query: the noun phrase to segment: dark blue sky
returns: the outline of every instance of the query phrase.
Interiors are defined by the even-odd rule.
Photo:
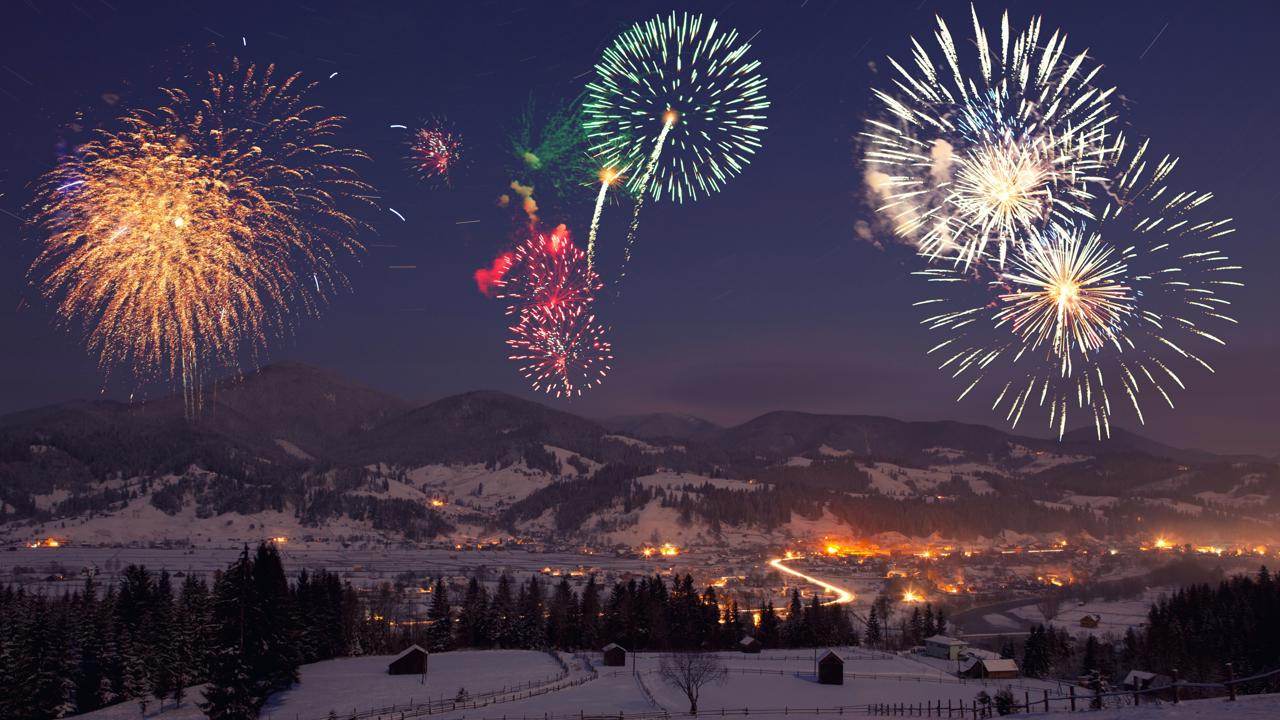
[[[926,39],[941,11],[959,36],[968,38],[967,3],[814,1],[688,3],[516,2],[236,3],[35,2],[5,4],[0,34],[0,337],[0,412],[100,392],[100,375],[75,338],[53,326],[49,310],[28,288],[23,275],[37,248],[18,223],[31,181],[53,164],[65,143],[84,139],[66,128],[81,112],[90,127],[114,116],[104,93],[144,106],[185,67],[236,54],[323,80],[314,99],[350,119],[346,140],[374,155],[364,175],[409,222],[382,214],[369,255],[348,265],[353,292],[273,346],[270,358],[322,365],[399,396],[422,401],[482,387],[532,396],[506,357],[502,309],[476,292],[470,274],[509,241],[510,223],[492,207],[506,180],[499,164],[504,134],[531,93],[545,102],[578,94],[602,48],[627,25],[675,7],[699,10],[755,37],[753,53],[762,61],[772,105],[762,153],[718,195],[691,205],[649,204],[624,295],[606,311],[618,357],[608,383],[566,408],[589,416],[675,409],[730,423],[778,408],[1000,423],[980,398],[953,403],[956,390],[923,353],[932,342],[909,303],[921,296],[903,253],[879,250],[855,238],[854,223],[868,217],[853,146],[886,54],[906,57],[910,34]],[[1236,313],[1241,322],[1227,349],[1210,355],[1219,373],[1194,373],[1174,412],[1150,408],[1144,433],[1172,443],[1235,451],[1280,453],[1277,241],[1280,94],[1277,2],[1111,2],[1012,3],[1016,26],[1036,12],[1069,34],[1069,51],[1089,47],[1125,100],[1124,119],[1163,152],[1181,154],[1180,185],[1215,191],[1219,214],[1235,218],[1239,230],[1226,249],[1247,267]],[[415,185],[403,170],[401,135],[387,126],[432,113],[448,115],[474,148],[471,172],[450,192]],[[615,206],[607,211],[600,242],[617,249],[630,213]],[[979,15],[993,28],[1004,5],[979,2]],[[584,239],[589,206],[570,225]],[[1019,429],[1041,432],[1039,416]],[[1139,430],[1124,410],[1119,424]]]

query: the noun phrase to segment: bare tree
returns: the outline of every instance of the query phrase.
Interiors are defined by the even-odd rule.
[[[723,684],[727,678],[727,672],[716,655],[701,652],[663,654],[660,661],[659,677],[667,684],[683,692],[690,702],[690,714],[696,715],[698,699],[703,686],[710,684]]]

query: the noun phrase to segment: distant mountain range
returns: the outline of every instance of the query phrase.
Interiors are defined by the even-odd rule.
[[[1091,532],[1115,532],[1114,524],[1139,514],[1224,526],[1237,522],[1272,525],[1279,496],[1275,461],[1175,448],[1118,429],[1102,443],[1086,430],[1069,433],[1062,442],[1016,435],[985,426],[952,422],[908,422],[885,417],[776,411],[728,429],[689,415],[665,413],[592,420],[498,392],[474,391],[417,407],[324,370],[290,363],[275,365],[207,389],[199,419],[186,421],[180,399],[167,399],[132,405],[108,401],[71,402],[0,416],[0,518],[17,527],[63,518],[107,516],[142,500],[176,518],[186,507],[199,514],[282,512],[313,528],[339,517],[401,529],[397,524],[441,532],[545,524],[569,503],[601,529],[627,523],[611,510],[643,501],[679,513],[682,523],[703,523],[709,532],[724,532],[724,526],[786,526],[775,515],[748,509],[734,492],[786,492],[797,514],[824,507],[850,523],[883,502],[912,503],[944,495],[994,507],[993,495],[1043,511],[1084,515],[1064,524]],[[422,499],[434,494],[456,495],[465,476],[470,497],[466,509],[420,510]],[[712,477],[740,481],[742,487],[697,488]],[[555,500],[565,483],[585,483],[570,500]],[[961,521],[955,532],[978,532]],[[538,522],[524,516],[542,507]],[[679,476],[680,482],[644,478]]]

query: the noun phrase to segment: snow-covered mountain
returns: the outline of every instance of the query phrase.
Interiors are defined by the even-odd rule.
[[[276,365],[208,389],[200,418],[188,422],[175,398],[135,406],[105,401],[66,403],[0,417],[0,487],[5,535],[15,540],[48,533],[86,542],[240,539],[273,535],[424,540],[469,539],[516,535],[634,545],[658,539],[691,542],[777,536],[904,534],[962,539],[1012,533],[1119,535],[1194,527],[1197,537],[1274,536],[1280,505],[1280,469],[1272,459],[1229,457],[1169,447],[1123,431],[1101,443],[1091,433],[1070,433],[1063,442],[1019,436],[989,427],[951,422],[908,422],[885,417],[773,412],[728,429],[683,415],[634,416],[602,423],[490,390],[467,393],[416,407],[326,371],[299,365]]]

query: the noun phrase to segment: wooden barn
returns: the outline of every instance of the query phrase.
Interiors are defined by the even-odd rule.
[[[424,674],[426,670],[428,652],[417,644],[413,644],[396,656],[388,665],[388,673],[392,675],[403,675]]]
[[[821,684],[838,685],[842,685],[844,676],[843,671],[844,662],[842,658],[833,651],[829,651],[818,660],[818,682]]]
[[[962,677],[984,679],[1010,679],[1020,677],[1016,662],[1012,659],[975,657],[959,672]]]
[[[1098,627],[1101,620],[1101,616],[1097,614],[1086,614],[1079,619],[1079,624],[1082,628],[1095,629]]]
[[[603,666],[618,667],[625,666],[627,651],[622,647],[615,643],[611,643],[602,648],[603,660]]]
[[[749,635],[743,637],[738,644],[740,652],[754,654],[759,654],[763,647],[761,642],[757,639]]]

